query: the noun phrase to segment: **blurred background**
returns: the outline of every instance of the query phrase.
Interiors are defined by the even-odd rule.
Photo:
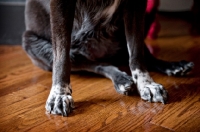
[[[0,44],[21,44],[21,36],[24,30],[25,30],[24,17],[24,10],[25,0],[0,0]]]
[[[24,30],[25,30],[24,17],[24,10],[25,0],[0,0],[0,44],[11,44],[9,45],[17,44],[21,44],[21,36]],[[192,15],[190,13],[193,6],[195,0],[164,0],[160,0],[160,3],[158,9],[159,13],[177,14],[178,12],[178,15],[183,14],[188,14],[186,15],[181,15],[183,16],[190,19],[192,17],[188,17],[188,15]],[[196,1],[200,1],[198,0],[196,0]]]

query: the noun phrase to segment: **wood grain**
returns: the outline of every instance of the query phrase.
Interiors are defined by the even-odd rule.
[[[76,107],[69,117],[65,117],[46,114],[44,106],[50,90],[52,81],[50,72],[46,72],[34,66],[20,46],[13,46],[1,45],[0,50],[0,132],[7,132],[21,131],[44,132],[65,131],[74,132],[79,131],[83,132],[106,131],[116,132],[129,131],[140,132],[144,131],[151,132],[168,132],[173,131],[196,132],[200,131],[200,60],[199,62],[200,54],[200,36],[190,36],[189,32],[190,24],[180,19],[159,16],[162,28],[158,39],[154,40],[146,40],[147,45],[153,48],[154,54],[156,57],[172,61],[183,60],[193,61],[195,64],[195,69],[188,75],[184,77],[169,77],[160,73],[150,72],[151,75],[156,82],[163,84],[170,94],[168,104],[164,105],[160,103],[151,103],[141,100],[137,93],[131,96],[127,96],[121,95],[115,92],[112,82],[108,79],[101,76],[85,72],[81,73],[72,73],[71,79],[73,90],[73,95]]]

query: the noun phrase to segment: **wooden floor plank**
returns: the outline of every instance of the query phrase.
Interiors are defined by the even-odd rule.
[[[130,96],[121,95],[116,92],[112,83],[110,80],[101,76],[85,72],[77,73],[72,73],[71,77],[71,81],[73,89],[73,96],[75,103],[75,110],[67,117],[46,114],[44,106],[50,90],[52,81],[51,77],[52,73],[41,70],[32,64],[30,60],[20,46],[13,46],[1,45],[0,50],[0,131],[4,132],[9,131],[9,132],[20,131],[44,132],[65,131],[70,132],[83,131],[112,131],[117,132],[125,131],[144,132],[142,131],[155,132],[188,131],[196,132],[200,131],[200,67],[199,55],[200,47],[200,36],[190,36],[189,31],[190,26],[187,22],[180,19],[173,18],[168,18],[163,16],[159,16],[162,29],[159,35],[159,38],[155,40],[146,40],[147,45],[152,47],[155,56],[167,60],[174,61],[182,59],[195,62],[195,69],[188,75],[184,77],[169,77],[160,73],[150,72],[150,74],[156,82],[163,84],[169,94],[169,99],[166,105],[159,103],[151,103],[141,100],[138,94],[136,93]]]

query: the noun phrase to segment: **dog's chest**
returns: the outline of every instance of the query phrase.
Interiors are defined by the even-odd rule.
[[[119,4],[120,0],[114,0],[114,2],[109,6],[104,9],[102,13],[102,16],[106,16],[108,20],[109,19],[113,16],[113,15],[117,8]]]
[[[96,59],[115,54],[119,48],[118,43],[119,45],[119,31],[121,23],[121,18],[119,14],[117,13],[122,0],[78,0],[75,17],[74,26],[72,34],[72,49],[77,52],[78,52],[85,55],[89,59]]]
[[[76,13],[76,18],[79,23],[84,24],[86,23],[84,22],[92,22],[92,24],[105,24],[109,22],[112,18],[114,13],[115,13],[119,6],[122,0],[83,0],[78,0],[77,4]]]

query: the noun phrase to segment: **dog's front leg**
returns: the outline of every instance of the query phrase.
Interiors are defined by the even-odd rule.
[[[73,24],[75,9],[76,0],[51,0],[50,7],[50,13],[51,29],[52,35],[53,57],[53,67],[52,88],[46,103],[46,109],[49,113],[62,115],[66,117],[68,113],[70,113],[73,107],[73,102],[72,95],[71,97],[72,92],[70,84],[70,58],[69,54],[71,39],[71,35]]]
[[[146,4],[146,0],[142,0],[136,1],[132,0],[128,0],[124,13],[124,19],[125,31],[127,43],[129,54],[129,63],[132,74],[132,77],[137,86],[139,94],[140,94],[141,98],[150,102],[160,102],[165,103],[167,99],[167,93],[163,86],[154,82],[152,78],[149,75],[146,69],[144,58],[144,45],[145,47],[144,40],[144,19]]]

